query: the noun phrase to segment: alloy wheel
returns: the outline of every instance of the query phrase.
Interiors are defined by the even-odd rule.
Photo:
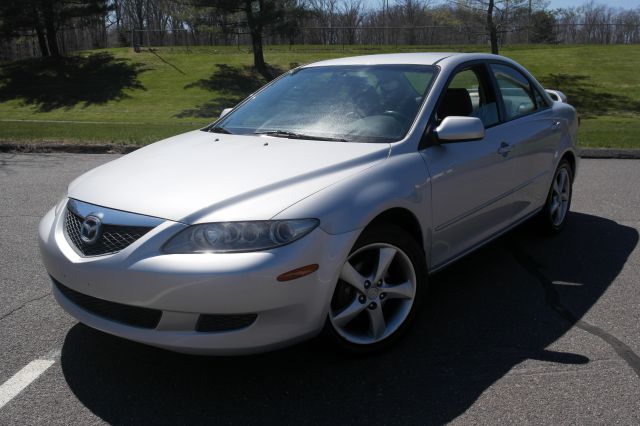
[[[337,333],[352,344],[365,345],[380,342],[398,330],[408,316],[414,303],[417,282],[414,267],[408,255],[398,247],[387,243],[373,243],[362,247],[352,253],[343,265],[338,283],[332,300],[329,318]]]
[[[561,167],[558,172],[554,180],[552,188],[551,203],[549,209],[552,224],[557,227],[563,223],[568,210],[571,192],[571,185],[569,172],[565,167]]]

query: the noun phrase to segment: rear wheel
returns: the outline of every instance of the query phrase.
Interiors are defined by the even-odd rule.
[[[401,335],[415,316],[427,279],[425,258],[421,249],[412,237],[402,229],[391,225],[375,227],[365,231],[356,243],[341,269],[340,276],[333,295],[326,325],[325,332],[338,346],[351,352],[364,353],[377,350],[391,343]]]
[[[545,230],[552,233],[556,233],[562,230],[566,222],[571,203],[573,176],[572,170],[570,165],[566,160],[562,160],[555,173],[547,198],[545,205],[539,216],[539,222]]]

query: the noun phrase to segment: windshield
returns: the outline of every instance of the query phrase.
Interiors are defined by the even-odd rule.
[[[434,77],[437,69],[433,66],[415,65],[369,65],[365,66],[330,66],[302,68],[288,73],[251,98],[236,110],[205,130],[222,133],[243,134],[264,134],[295,139],[336,140],[354,142],[392,142],[402,139],[411,126]]]

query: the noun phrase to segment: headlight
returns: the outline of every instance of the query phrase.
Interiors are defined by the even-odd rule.
[[[312,231],[320,222],[316,219],[298,219],[292,220],[257,221],[212,223],[189,226],[171,238],[164,246],[164,251],[172,254],[185,253],[241,252],[256,251],[270,249],[288,244],[302,237]]]

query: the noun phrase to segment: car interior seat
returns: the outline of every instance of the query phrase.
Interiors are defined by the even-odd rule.
[[[449,116],[469,116],[473,111],[473,107],[470,95],[467,89],[463,88],[448,88],[445,93],[445,96],[437,111],[437,119],[440,121]]]

